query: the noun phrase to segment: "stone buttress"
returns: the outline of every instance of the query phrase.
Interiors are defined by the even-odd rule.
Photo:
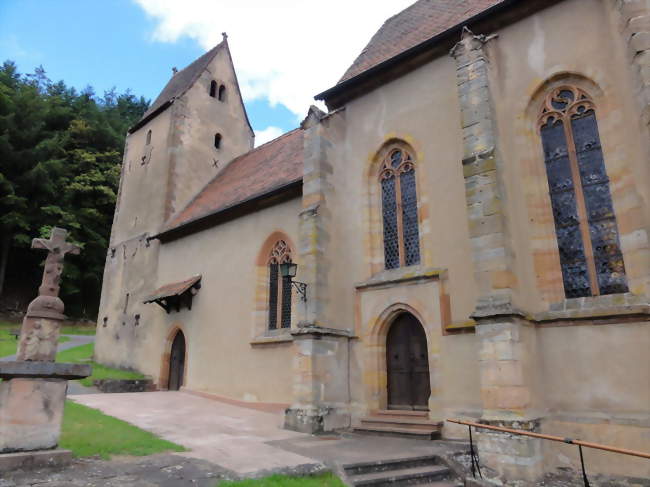
[[[514,254],[511,246],[507,217],[505,213],[505,192],[503,176],[503,162],[499,151],[497,127],[490,87],[489,64],[485,43],[499,41],[495,38],[475,35],[465,28],[461,40],[450,52],[455,60],[463,139],[463,173],[465,180],[467,211],[475,278],[479,295],[473,317],[476,321],[476,333],[479,343],[479,365],[483,411],[481,422],[531,431],[539,431],[537,362],[535,329],[522,317],[513,304],[513,291],[517,285],[514,270]],[[539,441],[524,437],[514,438],[485,430],[478,433],[481,462],[498,471],[501,476],[512,479],[534,480],[542,473],[543,459]]]
[[[307,285],[307,299],[297,329],[291,332],[294,338],[293,379],[293,403],[285,412],[285,428],[310,433],[317,433],[350,426],[349,399],[349,346],[350,332],[328,326],[327,309],[329,302],[327,286],[328,276],[327,248],[329,240],[328,230],[331,220],[327,204],[327,195],[332,189],[328,180],[333,170],[327,155],[331,143],[327,137],[328,120],[323,112],[312,106],[301,127],[305,130],[304,144],[303,209],[300,215],[300,243],[301,273]]]

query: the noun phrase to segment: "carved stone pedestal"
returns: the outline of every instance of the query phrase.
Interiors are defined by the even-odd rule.
[[[0,384],[0,453],[51,449],[58,445],[66,395],[68,379],[78,379],[90,375],[90,366],[81,364],[63,364],[51,362],[1,362],[0,367],[0,376],[3,380]]]
[[[55,448],[58,444],[67,388],[67,380],[61,379],[10,379],[0,383],[0,453]]]

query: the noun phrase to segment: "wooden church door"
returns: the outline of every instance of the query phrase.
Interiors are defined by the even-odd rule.
[[[173,341],[171,349],[170,364],[168,390],[179,390],[183,383],[185,360],[185,339],[182,332],[178,331]]]
[[[427,345],[425,332],[418,320],[412,314],[404,313],[397,318],[391,326],[387,338],[388,398],[388,409],[417,410],[428,410],[428,401],[430,394],[430,386]]]

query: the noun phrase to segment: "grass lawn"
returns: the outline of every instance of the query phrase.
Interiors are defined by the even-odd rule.
[[[56,358],[56,362],[73,363],[89,363],[92,367],[92,376],[80,380],[80,383],[85,386],[92,386],[94,380],[105,379],[142,379],[145,377],[140,373],[112,368],[93,362],[92,359],[94,348],[94,344],[90,344],[84,345],[59,352]]]
[[[218,483],[218,487],[344,487],[345,484],[337,477],[330,473],[320,475],[300,477],[293,477],[281,475],[275,475],[259,479],[251,479],[239,481],[225,481]]]
[[[62,430],[60,441],[60,447],[72,450],[75,457],[84,457],[98,455],[103,459],[108,459],[113,455],[127,455],[142,456],[167,451],[187,451],[184,447],[162,439],[153,434],[138,428],[126,422],[104,414],[97,410],[70,401],[66,401]]]
[[[0,322],[0,358],[3,357],[15,354],[17,350],[18,341],[11,335],[9,333],[10,330],[14,328],[20,328],[21,324],[15,324],[4,322]],[[71,340],[67,337],[61,336],[59,339],[59,344]]]
[[[93,326],[73,326],[70,325],[61,327],[61,334],[82,335],[96,335],[96,328]]]

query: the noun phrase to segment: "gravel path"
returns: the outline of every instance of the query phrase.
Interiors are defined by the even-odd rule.
[[[158,454],[145,457],[116,457],[109,461],[94,459],[75,459],[71,465],[61,469],[42,469],[27,471],[16,471],[3,473],[0,477],[0,487],[153,487],[215,487],[220,479],[233,478],[232,473],[207,461],[183,457],[172,454]]]

